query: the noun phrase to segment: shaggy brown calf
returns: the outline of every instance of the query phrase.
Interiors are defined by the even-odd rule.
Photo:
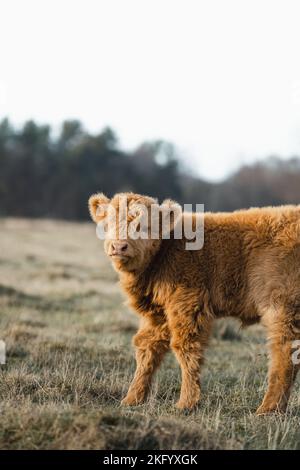
[[[300,366],[292,362],[293,341],[300,337],[300,206],[287,206],[275,208],[252,209],[228,213],[206,213],[204,217],[205,243],[202,249],[194,251],[185,250],[186,239],[163,239],[161,228],[159,239],[120,239],[117,235],[112,239],[105,239],[105,249],[120,277],[121,285],[127,294],[131,306],[142,318],[140,329],[134,338],[137,368],[133,381],[122,403],[128,405],[137,405],[145,400],[154,372],[160,364],[166,352],[171,348],[180,364],[182,376],[181,392],[177,407],[181,409],[192,409],[200,399],[200,369],[214,319],[226,316],[237,317],[244,326],[261,321],[267,329],[270,351],[269,386],[258,414],[285,410],[292,385]],[[119,213],[120,198],[126,196],[129,210],[140,203],[147,207],[156,206],[160,212],[160,221],[162,221],[166,207],[179,208],[175,202],[167,201],[158,207],[156,199],[130,193],[116,195],[110,200],[102,194],[93,195],[89,201],[90,214],[96,223],[104,222],[109,231],[113,212]],[[195,224],[197,215],[183,213],[178,221],[174,215],[170,231],[174,230],[175,224],[182,223],[190,216]],[[126,221],[120,217],[116,234]]]

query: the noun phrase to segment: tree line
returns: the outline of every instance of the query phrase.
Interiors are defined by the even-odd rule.
[[[172,198],[182,203],[205,203],[205,210],[223,211],[254,206],[275,205],[300,202],[300,159],[296,156],[286,160],[271,156],[264,161],[244,166],[219,183],[213,183],[192,175],[190,171],[184,168],[174,146],[170,143],[163,141],[144,142],[132,151],[125,151],[121,149],[116,135],[112,129],[106,128],[97,134],[91,134],[85,130],[80,122],[76,120],[64,121],[58,133],[52,132],[50,125],[40,125],[30,120],[17,130],[7,119],[0,121],[0,216],[48,217],[75,220],[83,220],[88,218],[87,201],[91,193],[101,191],[110,196],[117,192],[129,190],[158,197],[159,199]]]

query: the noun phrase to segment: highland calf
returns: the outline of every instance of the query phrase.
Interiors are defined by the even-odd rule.
[[[115,214],[120,215],[120,200],[125,197],[128,211],[125,216],[118,217],[117,228],[113,237],[107,236],[104,243],[105,249],[120,277],[121,285],[128,297],[130,305],[141,317],[141,326],[134,338],[137,367],[133,381],[122,403],[128,405],[136,405],[145,401],[153,375],[169,348],[173,351],[181,367],[182,381],[180,398],[176,406],[181,409],[193,409],[200,399],[200,370],[214,319],[231,316],[240,320],[243,325],[249,325],[260,321],[266,328],[269,341],[270,355],[269,384],[264,400],[257,413],[262,414],[286,409],[290,391],[300,365],[292,361],[293,342],[300,338],[300,206],[290,206],[244,210],[231,213],[205,213],[204,218],[204,246],[198,250],[187,250],[185,236],[178,240],[172,235],[176,227],[190,220],[196,225],[198,214],[177,213],[178,204],[169,200],[160,205],[152,198],[130,193],[116,195],[110,200],[102,194],[93,195],[89,201],[90,215],[96,223],[102,223],[109,235]],[[146,208],[155,207],[159,216],[159,233],[157,238],[145,237],[120,239],[119,234],[121,229],[138,214],[141,221],[140,205]],[[169,230],[169,239],[163,236],[164,229],[163,224],[166,212],[174,209]],[[150,235],[149,226],[145,231]]]

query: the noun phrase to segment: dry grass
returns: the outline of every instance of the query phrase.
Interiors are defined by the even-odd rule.
[[[0,220],[0,336],[7,344],[7,365],[0,367],[0,409],[1,415],[0,448],[11,449],[101,449],[141,449],[205,449],[210,448],[241,449],[285,449],[300,448],[300,416],[299,385],[295,388],[286,416],[256,417],[253,413],[262,398],[266,383],[266,353],[263,333],[258,326],[241,332],[236,324],[223,322],[217,326],[203,373],[203,400],[198,410],[189,415],[182,414],[173,408],[179,392],[179,371],[172,354],[168,356],[154,383],[152,394],[145,405],[129,409],[120,408],[119,403],[127,388],[134,369],[134,356],[129,343],[138,323],[136,317],[124,307],[116,277],[103,254],[101,244],[96,238],[93,225],[43,221],[9,220]]]

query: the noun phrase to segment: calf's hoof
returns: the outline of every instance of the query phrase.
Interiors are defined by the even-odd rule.
[[[144,397],[138,397],[134,395],[128,395],[121,401],[121,405],[124,406],[136,406],[142,404],[144,401]]]
[[[286,406],[281,406],[277,404],[271,404],[269,405],[262,405],[257,409],[256,414],[258,416],[268,415],[277,413],[278,414],[283,414],[286,410]]]
[[[198,407],[199,403],[199,400],[194,402],[191,402],[179,400],[175,405],[177,409],[186,412],[190,412],[194,410]]]

